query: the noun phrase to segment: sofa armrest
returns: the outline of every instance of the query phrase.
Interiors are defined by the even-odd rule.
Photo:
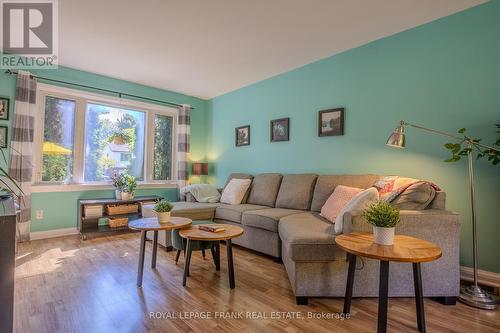
[[[440,231],[446,232],[451,232],[455,234],[460,233],[460,226],[459,215],[456,213],[440,209],[428,209],[424,210],[400,210],[400,222],[396,227],[396,234],[402,234],[427,239],[423,236],[428,236]],[[344,228],[343,233],[358,232],[372,232],[372,225],[367,222],[361,215],[353,216],[348,213],[344,217]]]

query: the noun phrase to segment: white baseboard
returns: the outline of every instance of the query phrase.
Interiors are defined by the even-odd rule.
[[[500,274],[498,273],[481,270],[478,270],[478,282],[480,285],[492,287],[496,288],[500,288]],[[461,280],[470,282],[473,281],[473,268],[464,266],[460,266],[460,276]]]
[[[31,232],[30,235],[30,239],[33,240],[44,239],[58,237],[72,235],[79,234],[79,232],[77,228],[73,227],[69,228],[65,228],[52,230],[45,231]]]

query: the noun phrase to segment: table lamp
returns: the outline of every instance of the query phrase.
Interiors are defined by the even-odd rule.
[[[198,176],[200,177],[200,182],[201,184],[201,176],[205,176],[208,175],[208,163],[204,162],[194,162],[193,165],[193,175]]]

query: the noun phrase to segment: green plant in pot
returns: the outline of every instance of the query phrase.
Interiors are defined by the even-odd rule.
[[[135,177],[131,175],[127,174],[124,174],[124,180],[125,184],[121,192],[121,199],[124,200],[132,200],[134,197],[135,191],[137,187],[137,183]]]
[[[172,203],[167,200],[162,200],[158,201],[155,205],[154,210],[156,213],[158,218],[158,222],[161,223],[167,223],[170,221],[170,217],[171,211],[173,207]]]
[[[121,173],[114,173],[111,177],[112,184],[115,189],[115,195],[116,199],[122,199],[121,197],[121,193],[125,187],[126,185],[125,174]]]
[[[133,139],[133,132],[130,131],[130,129],[121,129],[113,132],[108,139],[109,142],[113,142],[114,144],[121,145],[131,142]]]
[[[386,201],[376,201],[367,207],[363,212],[363,216],[369,223],[373,225],[374,242],[381,245],[393,245],[394,239],[395,226],[400,222],[400,215],[399,210]]]

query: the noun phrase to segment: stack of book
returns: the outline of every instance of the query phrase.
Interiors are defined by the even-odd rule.
[[[198,227],[200,231],[201,230],[211,232],[221,232],[225,230],[224,226],[215,224],[207,224],[203,225],[199,225]]]

